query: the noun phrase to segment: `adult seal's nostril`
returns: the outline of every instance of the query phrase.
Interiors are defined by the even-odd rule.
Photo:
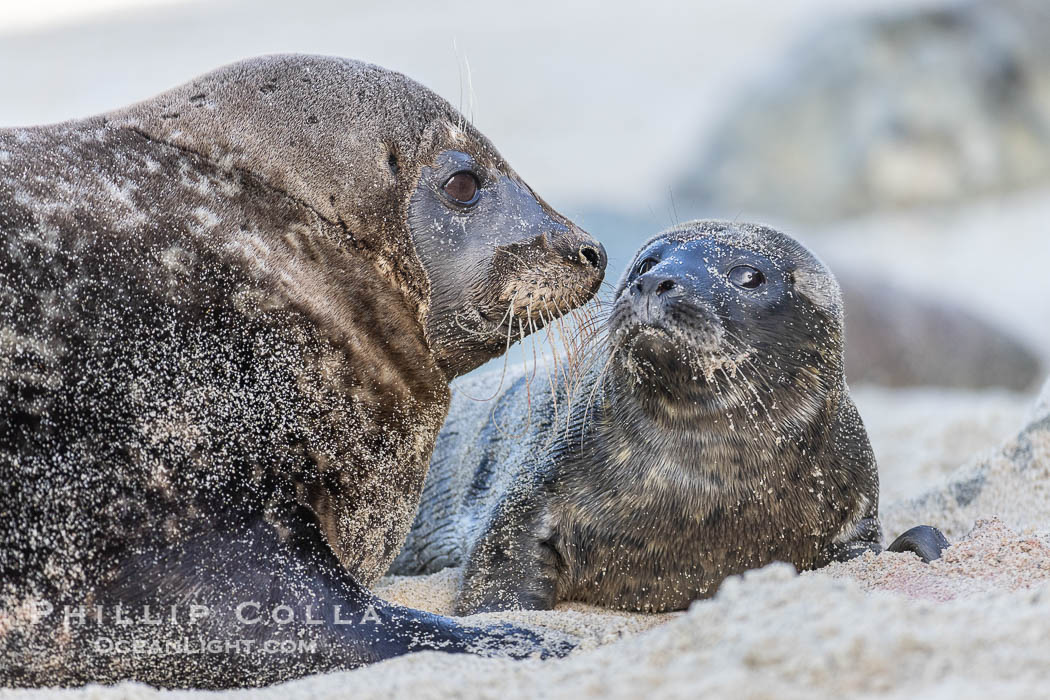
[[[585,232],[575,227],[567,230],[560,230],[547,235],[548,243],[553,250],[562,256],[566,261],[580,265],[603,274],[607,263],[607,255],[603,245]]]
[[[656,294],[661,295],[675,288],[675,281],[667,279],[658,284],[656,287]]]
[[[604,262],[604,255],[594,246],[589,244],[585,244],[580,247],[578,256],[581,263],[589,265],[597,269],[603,269],[605,265]]]

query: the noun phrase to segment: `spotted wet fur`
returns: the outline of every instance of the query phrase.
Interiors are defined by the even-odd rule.
[[[513,628],[477,629],[379,601],[365,589],[387,569],[409,528],[449,397],[448,380],[505,349],[502,334],[483,331],[446,343],[432,331],[471,310],[435,302],[431,284],[454,286],[437,258],[419,255],[416,242],[440,216],[466,222],[469,213],[439,211],[409,226],[413,198],[441,187],[425,178],[442,152],[464,152],[478,171],[503,187],[478,226],[511,241],[590,240],[534,196],[492,147],[442,99],[397,73],[345,59],[293,55],[258,58],[229,66],[141,104],[91,119],[49,126],[0,130],[0,629],[0,685],[61,685],[131,679],[167,686],[221,687],[264,684],[318,671],[346,668],[423,648],[525,655],[546,651],[532,632]],[[312,650],[275,654],[148,655],[98,653],[99,638],[121,641],[199,639],[316,642]],[[111,622],[65,629],[59,611],[63,605],[160,611],[178,607],[182,622],[145,628]],[[596,265],[567,264],[562,253],[536,246],[528,279],[549,267],[575,305],[584,302],[601,278]],[[237,604],[255,601],[263,610],[290,604],[299,612],[295,624],[243,626],[233,617]],[[484,227],[505,206],[530,204],[535,232],[523,223]],[[189,605],[208,605],[215,614],[192,625],[184,619]],[[335,605],[352,618],[371,610],[374,623],[342,627]],[[498,248],[473,244],[474,266],[484,266]],[[496,297],[520,271],[506,265]],[[57,612],[43,620],[31,619],[44,602]],[[303,621],[304,606],[313,606],[317,625]]]

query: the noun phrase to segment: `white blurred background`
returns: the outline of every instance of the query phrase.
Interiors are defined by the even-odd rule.
[[[829,16],[906,3],[884,0],[798,0],[784,4],[756,0],[686,3],[663,0],[648,2],[383,2],[352,0],[249,0],[245,1],[127,0],[59,0],[28,2],[4,0],[0,20],[0,126],[33,124],[86,116],[148,97],[219,65],[252,55],[277,52],[307,52],[355,57],[404,72],[462,108],[536,190],[557,206],[612,205],[665,210],[672,176],[682,169],[702,127],[725,109],[725,99],[744,75],[761,70],[805,29]]]

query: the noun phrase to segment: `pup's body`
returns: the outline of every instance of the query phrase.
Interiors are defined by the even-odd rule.
[[[759,226],[698,221],[671,229],[644,245],[616,291],[603,349],[573,394],[543,395],[533,386],[530,408],[522,376],[490,404],[457,397],[439,438],[417,519],[393,572],[422,573],[457,564],[466,567],[456,609],[461,613],[518,607],[547,608],[564,599],[633,610],[656,611],[683,609],[694,599],[711,596],[725,577],[781,560],[806,570],[868,551],[880,551],[877,469],[867,436],[842,376],[842,303],[833,275],[803,247],[780,232]],[[468,385],[466,394],[491,394],[490,386]],[[523,440],[505,437],[526,430]]]

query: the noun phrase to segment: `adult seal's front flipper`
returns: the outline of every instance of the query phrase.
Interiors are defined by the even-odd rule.
[[[951,545],[944,535],[937,529],[931,526],[921,525],[909,529],[898,537],[887,547],[886,551],[895,552],[911,552],[919,556],[925,564],[941,557],[942,552]]]

